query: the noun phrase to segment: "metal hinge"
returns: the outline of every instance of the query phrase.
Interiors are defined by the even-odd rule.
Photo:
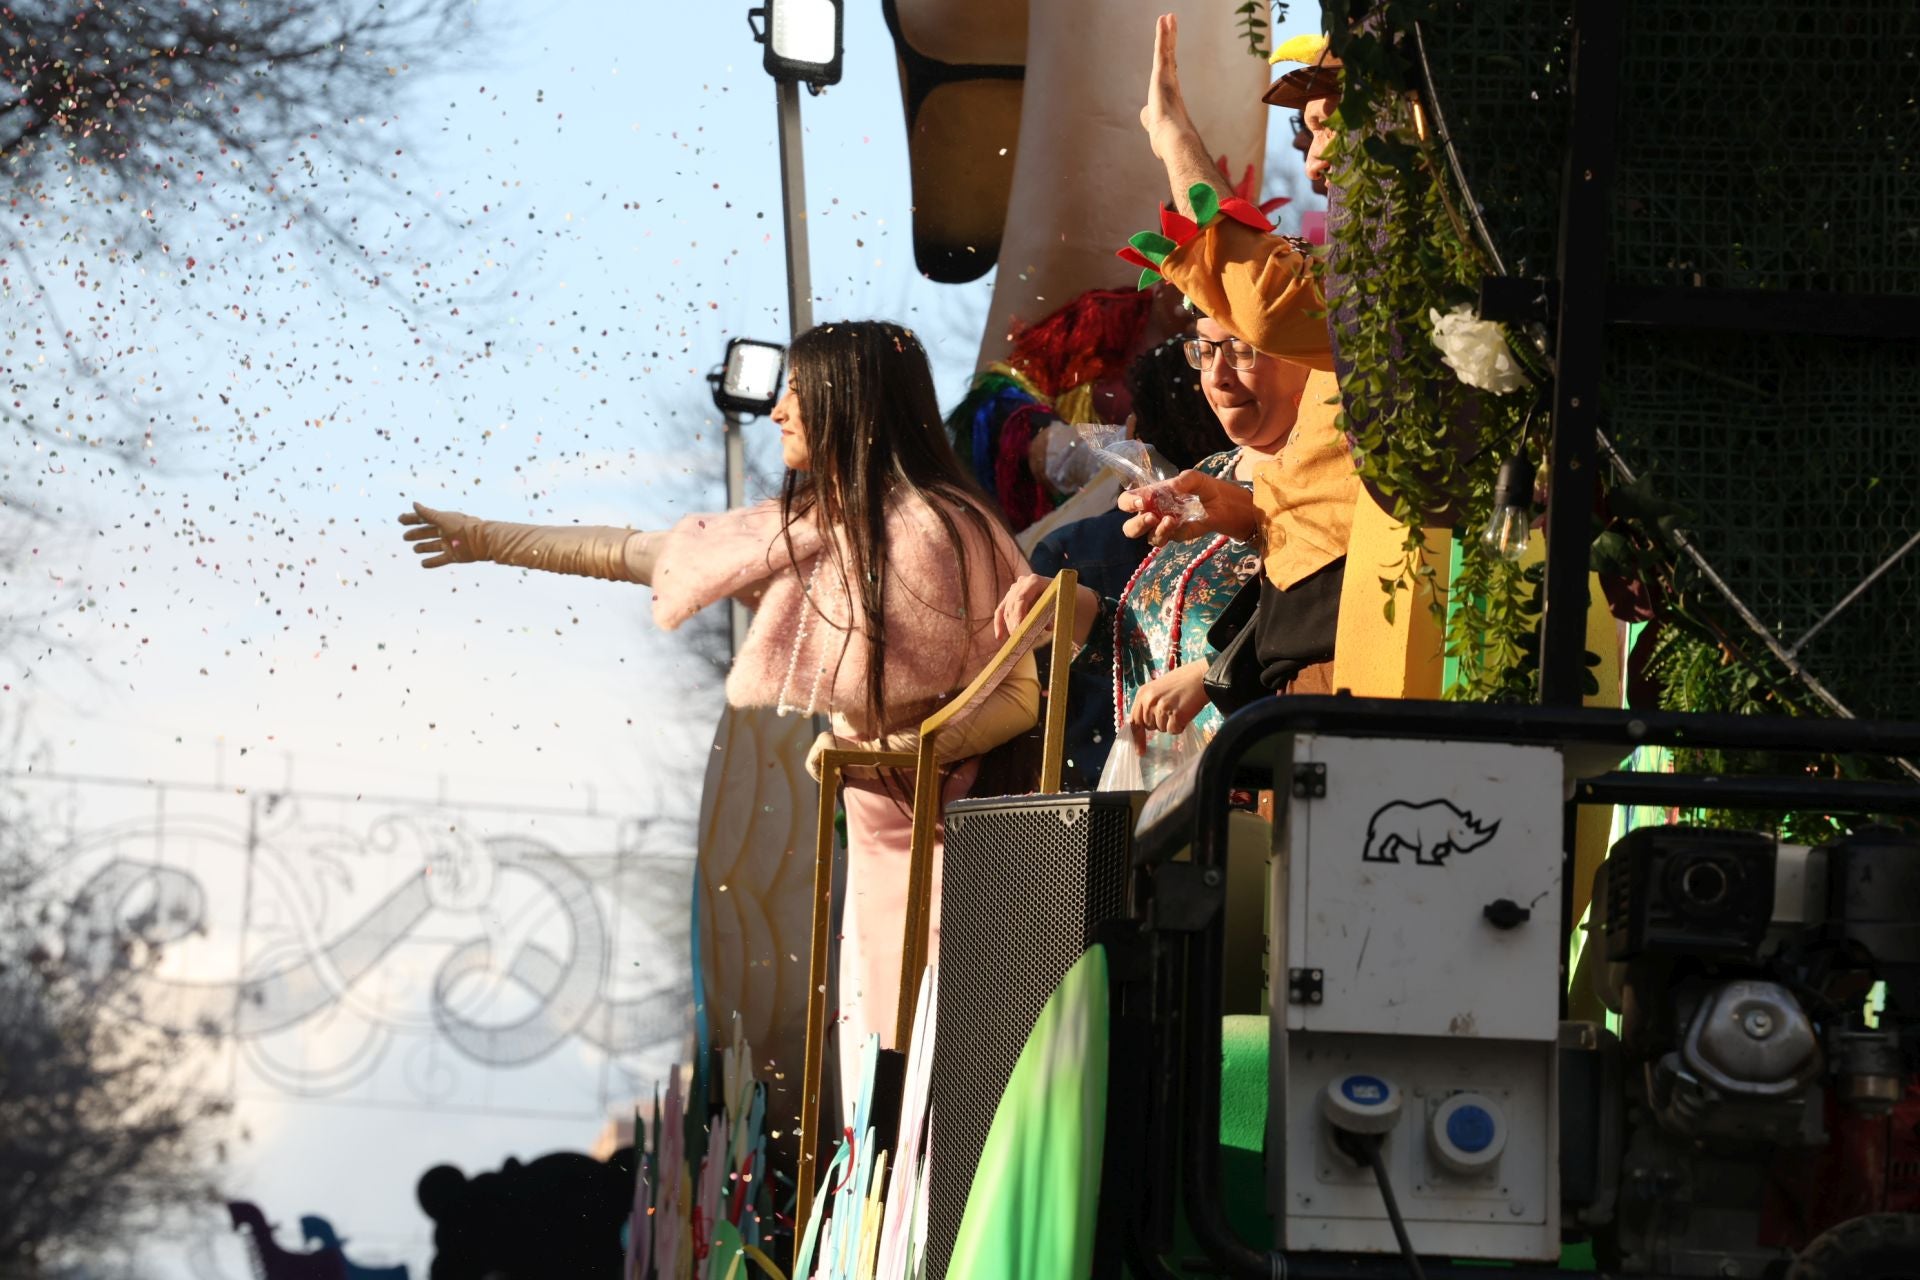
[[[1324,994],[1323,971],[1316,968],[1291,968],[1289,972],[1289,1003],[1318,1005],[1323,1002]]]
[[[1323,763],[1296,763],[1293,768],[1292,781],[1292,796],[1296,799],[1323,799],[1327,793],[1327,765]]]

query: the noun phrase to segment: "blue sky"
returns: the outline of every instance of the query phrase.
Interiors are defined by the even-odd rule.
[[[132,473],[78,448],[41,453],[9,441],[0,462],[6,486],[57,517],[7,590],[32,639],[5,656],[0,719],[35,772],[216,784],[234,793],[279,788],[471,799],[670,817],[692,812],[717,702],[715,673],[650,624],[646,590],[489,566],[421,572],[403,550],[395,517],[412,500],[509,520],[652,525],[721,503],[718,424],[702,380],[732,334],[784,339],[786,322],[773,92],[739,6],[567,0],[501,14],[474,7],[486,29],[447,51],[446,68],[408,80],[393,118],[341,123],[381,149],[381,175],[344,175],[329,164],[325,137],[282,176],[369,248],[357,263],[286,226],[294,205],[222,220],[211,204],[163,219],[170,251],[116,267],[91,261],[80,238],[46,250],[48,301],[89,320],[90,343],[124,416],[66,386],[57,367],[29,371],[31,394],[153,433]],[[927,337],[947,404],[973,366],[990,283],[937,288],[913,271],[903,121],[892,50],[875,3],[849,5],[844,83],[804,103],[815,318],[879,315],[905,320]],[[428,1226],[410,1201],[413,1177],[448,1156],[473,1167],[592,1141],[593,1122],[341,1112],[270,1100],[248,1103],[236,1181],[283,1221],[331,1205],[362,1256],[406,1258],[423,1277]],[[554,1089],[593,1073],[576,1062],[560,1076],[518,1080],[492,1098],[510,1112],[513,1089]],[[749,427],[764,463],[773,431]],[[225,1274],[244,1275],[221,1243]],[[176,1259],[160,1275],[195,1274]]]

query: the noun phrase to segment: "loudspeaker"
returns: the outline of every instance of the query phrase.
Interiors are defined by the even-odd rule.
[[[933,1280],[945,1276],[975,1171],[995,1112],[1027,1038],[1047,1000],[1105,923],[1126,912],[1128,860],[1141,793],[1092,793],[963,800],[946,809],[938,1004],[930,1100],[933,1119],[925,1274]]]

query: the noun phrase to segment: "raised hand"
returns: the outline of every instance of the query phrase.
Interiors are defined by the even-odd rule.
[[[1193,135],[1196,131],[1181,91],[1177,63],[1177,18],[1171,13],[1159,16],[1156,25],[1154,53],[1145,103],[1139,115],[1156,157],[1168,159],[1167,144],[1173,139]]]

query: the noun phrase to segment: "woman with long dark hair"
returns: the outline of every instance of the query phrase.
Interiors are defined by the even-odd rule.
[[[426,567],[482,560],[652,585],[655,621],[670,630],[716,602],[736,597],[755,605],[754,619],[725,683],[730,703],[831,718],[832,732],[817,743],[912,749],[915,727],[986,668],[995,651],[994,608],[1027,563],[951,449],[943,427],[924,350],[910,331],[888,322],[823,324],[801,335],[790,348],[788,389],[773,412],[788,469],[779,498],[730,512],[686,517],[667,531],[511,525],[420,507],[400,517]],[[849,873],[842,951],[840,1009],[849,1048],[873,1030],[890,1040],[897,995],[908,869],[911,777],[849,777],[846,785]],[[1021,736],[1037,722],[1040,687],[1029,654],[1010,666],[941,740],[945,802],[968,794],[984,754]]]

